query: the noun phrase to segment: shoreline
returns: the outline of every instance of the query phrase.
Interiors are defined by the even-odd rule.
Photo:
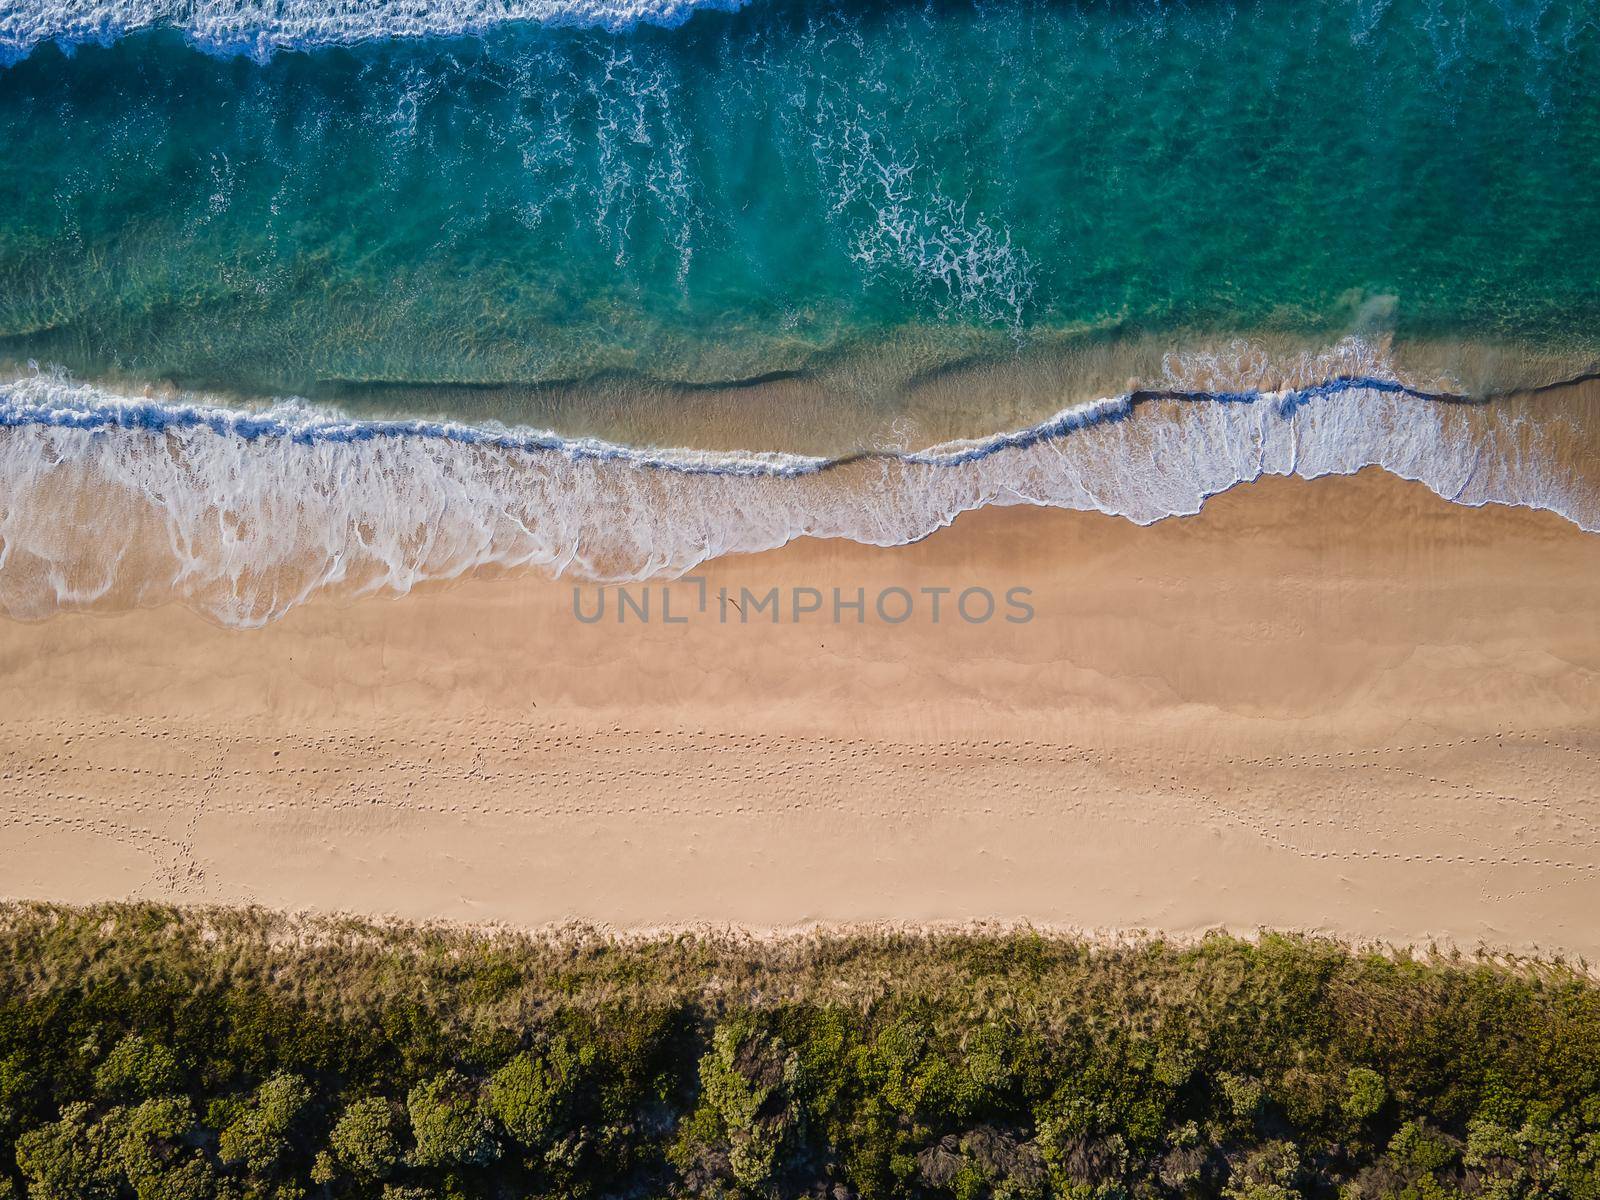
[[[1025,435],[1050,438],[1105,418],[1106,413],[1173,401],[1274,402],[1296,407],[1317,396],[1348,391],[1390,392],[1419,401],[1480,407],[1590,405],[1600,380],[1600,359],[1593,354],[1472,339],[1396,342],[1391,334],[1299,335],[1198,330],[1127,339],[1040,333],[1029,347],[998,356],[975,352],[910,370],[898,384],[870,377],[898,343],[855,348],[830,367],[774,370],[748,379],[697,381],[619,374],[539,383],[350,381],[305,391],[254,392],[117,373],[86,373],[0,356],[0,427],[47,426],[93,429],[206,430],[240,438],[284,437],[299,443],[416,436],[499,448],[606,456],[667,468],[691,459],[833,468],[864,457],[913,459],[955,447],[998,445]],[[383,405],[363,395],[368,387],[401,398]]]
[[[126,610],[180,601],[226,626],[264,626],[312,599],[407,593],[423,583],[521,569],[548,577],[619,583],[679,577],[726,556],[780,548],[803,535],[883,547],[917,543],[967,511],[1014,506],[1097,512],[1143,525],[1197,512],[1229,489],[1267,477],[1349,476],[1374,465],[1467,508],[1497,503],[1553,511],[1583,529],[1600,529],[1599,381],[1576,384],[1558,397],[1525,395],[1483,405],[1427,398],[1380,374],[1328,373],[1331,359],[1308,385],[1284,391],[1143,392],[1064,410],[1044,423],[917,451],[865,450],[838,458],[655,450],[446,423],[348,421],[293,407],[249,412],[128,398],[40,377],[0,389],[0,612],[30,620],[81,609]],[[1342,349],[1350,369],[1363,365],[1366,348],[1356,343]]]
[[[1600,957],[1588,912],[1600,901],[1600,827],[1587,810],[1600,770],[1600,638],[1587,618],[1600,577],[1600,543],[1549,512],[1457,508],[1416,486],[1370,471],[1349,478],[1260,480],[1213,499],[1198,517],[1141,528],[1098,513],[981,509],[917,544],[888,550],[812,540],[702,568],[715,588],[1032,587],[1038,616],[1028,624],[604,624],[575,622],[570,587],[524,576],[427,587],[402,600],[307,605],[261,631],[224,630],[176,607],[0,626],[0,661],[9,690],[31,698],[29,715],[0,724],[7,894],[74,902],[126,898],[373,913],[530,927],[573,921],[630,929],[995,921],[1171,933],[1282,928],[1394,943],[1449,942]]]

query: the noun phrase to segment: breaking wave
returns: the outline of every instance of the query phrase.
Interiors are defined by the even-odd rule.
[[[278,50],[309,49],[383,39],[478,35],[502,25],[518,22],[622,31],[640,24],[676,27],[701,10],[735,11],[746,0],[18,0],[0,6],[0,65],[15,62],[46,41],[70,45],[111,42],[129,33],[156,28],[176,29],[200,49],[222,54],[244,54],[263,61]]]
[[[1197,511],[1209,496],[1264,475],[1323,476],[1378,466],[1463,505],[1514,504],[1555,511],[1588,530],[1600,529],[1600,493],[1583,474],[1585,422],[1542,396],[1477,403],[1412,387],[1353,352],[1330,359],[1370,368],[1270,389],[1195,389],[1181,372],[1169,384],[1072,407],[1031,428],[913,451],[876,450],[840,457],[643,449],[528,430],[418,420],[356,421],[293,403],[250,411],[210,405],[197,398],[157,401],[121,396],[87,384],[37,374],[0,386],[0,607],[16,618],[39,619],[64,609],[121,609],[180,601],[229,626],[260,626],[312,597],[405,593],[417,584],[499,566],[608,582],[680,575],[713,556],[770,549],[799,536],[838,537],[881,546],[911,542],[978,506],[1027,504],[1104,512],[1144,523]]]

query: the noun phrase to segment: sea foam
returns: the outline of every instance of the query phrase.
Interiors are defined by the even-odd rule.
[[[1076,405],[1030,428],[912,451],[870,451],[841,458],[643,449],[534,431],[423,421],[356,421],[293,403],[247,412],[188,398],[146,401],[42,374],[0,385],[0,607],[16,618],[39,619],[63,609],[119,609],[180,601],[227,625],[260,626],[312,597],[403,593],[425,580],[452,579],[485,567],[527,569],[599,582],[677,576],[722,553],[762,551],[801,536],[846,538],[875,546],[912,542],[978,506],[1027,504],[1106,512],[1144,523],[1198,511],[1209,496],[1263,475],[1323,476],[1379,466],[1463,505],[1510,504],[1553,510],[1589,530],[1600,528],[1600,507],[1592,481],[1579,477],[1581,423],[1555,406],[1510,401],[1476,404],[1428,394],[1383,373],[1340,374],[1277,389],[1188,390],[1182,386],[1197,370],[1189,363],[1167,386]]]
[[[201,49],[221,54],[245,54],[263,61],[278,50],[309,49],[381,39],[480,35],[500,25],[518,22],[622,31],[640,23],[674,28],[701,10],[734,11],[746,0],[264,0],[17,0],[0,6],[0,65],[17,61],[44,41],[64,44],[109,43],[126,34],[150,28],[175,28]]]

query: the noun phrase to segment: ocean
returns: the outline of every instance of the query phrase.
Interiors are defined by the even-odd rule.
[[[709,558],[813,535],[898,545],[987,503],[1098,509],[1146,522],[1197,511],[1208,496],[1263,474],[1327,475],[1380,465],[1462,503],[1526,503],[1600,529],[1593,376],[1600,367],[1600,199],[1589,175],[1600,154],[1600,18],[1574,0],[1330,0],[1326,3],[693,2],[9,0],[0,14],[0,604],[15,617],[181,601],[226,624],[259,625],[316,596],[388,593],[494,566],[609,580],[680,574]]]

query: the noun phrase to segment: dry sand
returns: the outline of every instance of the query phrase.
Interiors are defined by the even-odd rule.
[[[306,607],[265,631],[224,631],[178,609],[0,625],[0,894],[74,901],[136,897],[532,924],[574,919],[637,928],[708,922],[767,928],[818,922],[1015,920],[1087,929],[1299,928],[1396,941],[1441,941],[1596,955],[1600,942],[1600,540],[1547,513],[1453,507],[1418,487],[1369,472],[1353,479],[1263,481],[1215,499],[1200,516],[1143,529],[1103,516],[1032,510],[980,511],[917,546],[887,550],[813,541],[708,567],[708,587],[910,588],[1031,587],[1034,621],[849,623],[690,620],[652,624],[575,621],[571,586],[530,578],[477,580],[392,601]],[[696,589],[676,584],[673,604],[682,615]]]

